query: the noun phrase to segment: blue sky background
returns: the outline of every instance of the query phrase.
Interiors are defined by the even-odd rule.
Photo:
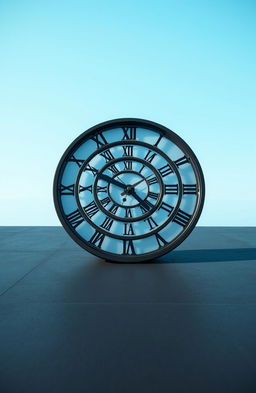
[[[1,153],[0,158],[1,184],[0,225],[59,225],[52,202],[52,183],[55,169],[62,154],[75,137],[94,124],[117,117],[140,117],[159,122],[179,134],[193,149],[202,165],[206,182],[206,203],[198,225],[256,225],[256,147],[255,112],[256,26],[255,21],[256,1],[160,1],[85,1],[78,0],[68,1],[28,1],[2,0],[0,4],[1,102]]]

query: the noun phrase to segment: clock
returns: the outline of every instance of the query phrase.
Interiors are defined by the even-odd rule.
[[[203,206],[205,190],[203,173],[197,158],[191,149],[176,133],[161,125],[151,121],[132,118],[125,118],[112,120],[96,125],[83,133],[67,148],[58,165],[54,180],[54,202],[58,216],[64,228],[72,238],[76,242],[87,251],[106,260],[125,262],[141,262],[154,259],[174,249],[188,236],[198,221]]]

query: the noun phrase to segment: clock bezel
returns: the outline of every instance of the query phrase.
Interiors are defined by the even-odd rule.
[[[175,132],[160,124],[152,121],[138,118],[118,118],[100,123],[90,128],[79,135],[67,148],[63,154],[59,162],[55,173],[53,185],[53,196],[55,208],[59,219],[65,230],[76,243],[88,252],[96,256],[109,261],[117,262],[136,263],[149,261],[162,256],[179,246],[188,236],[191,233],[199,219],[203,208],[205,197],[205,184],[203,172],[200,164],[195,154],[186,142],[178,135]],[[174,238],[169,244],[154,251],[148,253],[132,255],[120,255],[99,249],[86,244],[84,239],[78,233],[73,231],[64,216],[63,210],[59,201],[58,189],[59,185],[59,179],[61,179],[64,168],[64,164],[68,156],[82,144],[87,136],[96,132],[103,132],[109,129],[126,126],[131,127],[140,127],[150,129],[166,136],[178,146],[190,160],[192,166],[196,177],[196,183],[199,187],[197,202],[191,220],[181,233]]]

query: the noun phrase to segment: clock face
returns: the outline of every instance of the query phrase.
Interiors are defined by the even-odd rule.
[[[127,262],[136,262],[150,260],[162,255],[176,247],[186,238],[196,224],[202,210],[204,198],[204,182],[202,170],[196,157],[187,144],[175,133],[156,123],[138,119],[118,119],[99,124],[80,135],[68,148],[61,159],[56,171],[54,183],[54,200],[57,213],[65,229],[78,244],[91,253],[108,260]]]

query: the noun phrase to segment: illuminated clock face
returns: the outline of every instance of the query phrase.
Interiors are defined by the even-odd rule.
[[[202,170],[197,159],[191,149],[177,134],[158,124],[146,120],[134,119],[118,119],[99,124],[80,135],[68,148],[61,159],[56,171],[54,183],[54,200],[57,213],[65,229],[78,244],[91,253],[108,260],[127,262],[139,262],[153,259],[166,253],[179,245],[188,235],[196,224],[202,209],[204,198],[204,182]]]

